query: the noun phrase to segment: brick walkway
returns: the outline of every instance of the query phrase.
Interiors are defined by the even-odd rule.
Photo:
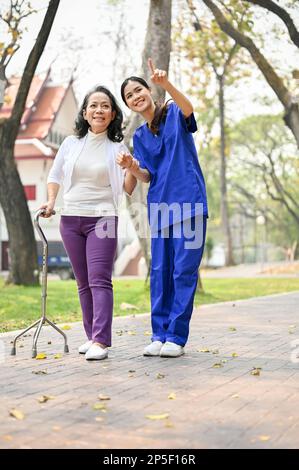
[[[81,325],[74,323],[68,332],[70,353],[55,360],[54,355],[63,351],[61,339],[51,330],[45,328],[39,344],[39,352],[46,352],[47,360],[31,360],[31,337],[27,337],[19,345],[16,358],[9,355],[11,334],[0,336],[5,345],[6,358],[1,364],[0,391],[0,448],[244,448],[297,448],[299,441],[299,365],[290,358],[296,347],[291,342],[297,339],[299,348],[299,292],[293,293],[203,307],[194,312],[190,337],[185,356],[175,359],[142,357],[142,348],[149,340],[149,314],[114,319],[114,344],[107,361],[89,362],[75,352],[84,339]],[[10,409],[18,409],[26,415],[22,421],[9,416]],[[165,415],[169,418],[154,420],[148,419],[146,415]],[[39,403],[37,399],[43,395],[55,397],[44,403]],[[253,368],[261,368],[259,376],[250,375]],[[110,396],[110,401],[98,400],[99,394]],[[96,403],[103,405],[107,409],[92,409]],[[211,352],[199,352],[206,348]],[[218,363],[223,367],[212,367]]]

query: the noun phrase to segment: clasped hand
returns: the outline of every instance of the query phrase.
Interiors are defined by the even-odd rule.
[[[138,160],[134,159],[130,153],[124,152],[120,152],[117,156],[116,161],[119,166],[123,169],[126,169],[132,172],[138,170],[139,168],[139,164]]]

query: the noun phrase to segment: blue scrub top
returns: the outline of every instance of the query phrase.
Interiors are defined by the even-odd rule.
[[[145,123],[136,129],[133,137],[134,155],[139,162],[141,167],[149,171],[151,178],[147,199],[148,205],[148,213],[151,230],[155,231],[197,215],[208,216],[207,198],[204,178],[199,164],[198,157],[192,133],[197,131],[197,124],[193,113],[187,120],[175,102],[168,105],[166,119],[160,124],[158,135],[154,135]]]

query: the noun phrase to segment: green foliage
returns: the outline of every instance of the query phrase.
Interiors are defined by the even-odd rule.
[[[25,2],[22,0],[17,0],[12,2],[5,12],[0,15],[0,24],[2,31],[2,35],[0,45],[0,57],[2,66],[6,67],[17,50],[19,49],[24,29],[22,25],[24,18],[36,12],[32,7],[29,1]]]
[[[232,152],[229,164],[230,179],[235,203],[244,208],[253,217],[262,214],[266,217],[267,223],[268,241],[286,248],[298,239],[298,224],[294,218],[280,199],[284,197],[288,205],[299,218],[299,165],[296,145],[292,135],[285,126],[280,115],[262,115],[258,116],[251,116],[240,121],[231,131],[231,137]]]

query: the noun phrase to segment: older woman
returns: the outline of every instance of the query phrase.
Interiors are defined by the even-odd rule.
[[[123,139],[122,128],[123,115],[112,93],[104,86],[97,86],[86,95],[78,115],[75,126],[76,134],[66,138],[59,149],[48,177],[48,201],[40,207],[45,209],[44,217],[49,217],[53,212],[59,188],[63,182],[64,193],[63,197],[64,203],[60,224],[60,231],[65,248],[71,262],[77,283],[87,341],[79,349],[79,353],[84,354],[87,360],[100,360],[108,357],[108,348],[111,344],[111,333],[113,306],[112,268],[116,252],[117,240],[118,203],[124,189],[130,195],[136,186],[136,179],[130,172],[138,167],[136,162],[125,172],[116,164],[116,156],[121,151],[127,151],[126,147],[121,143]]]

